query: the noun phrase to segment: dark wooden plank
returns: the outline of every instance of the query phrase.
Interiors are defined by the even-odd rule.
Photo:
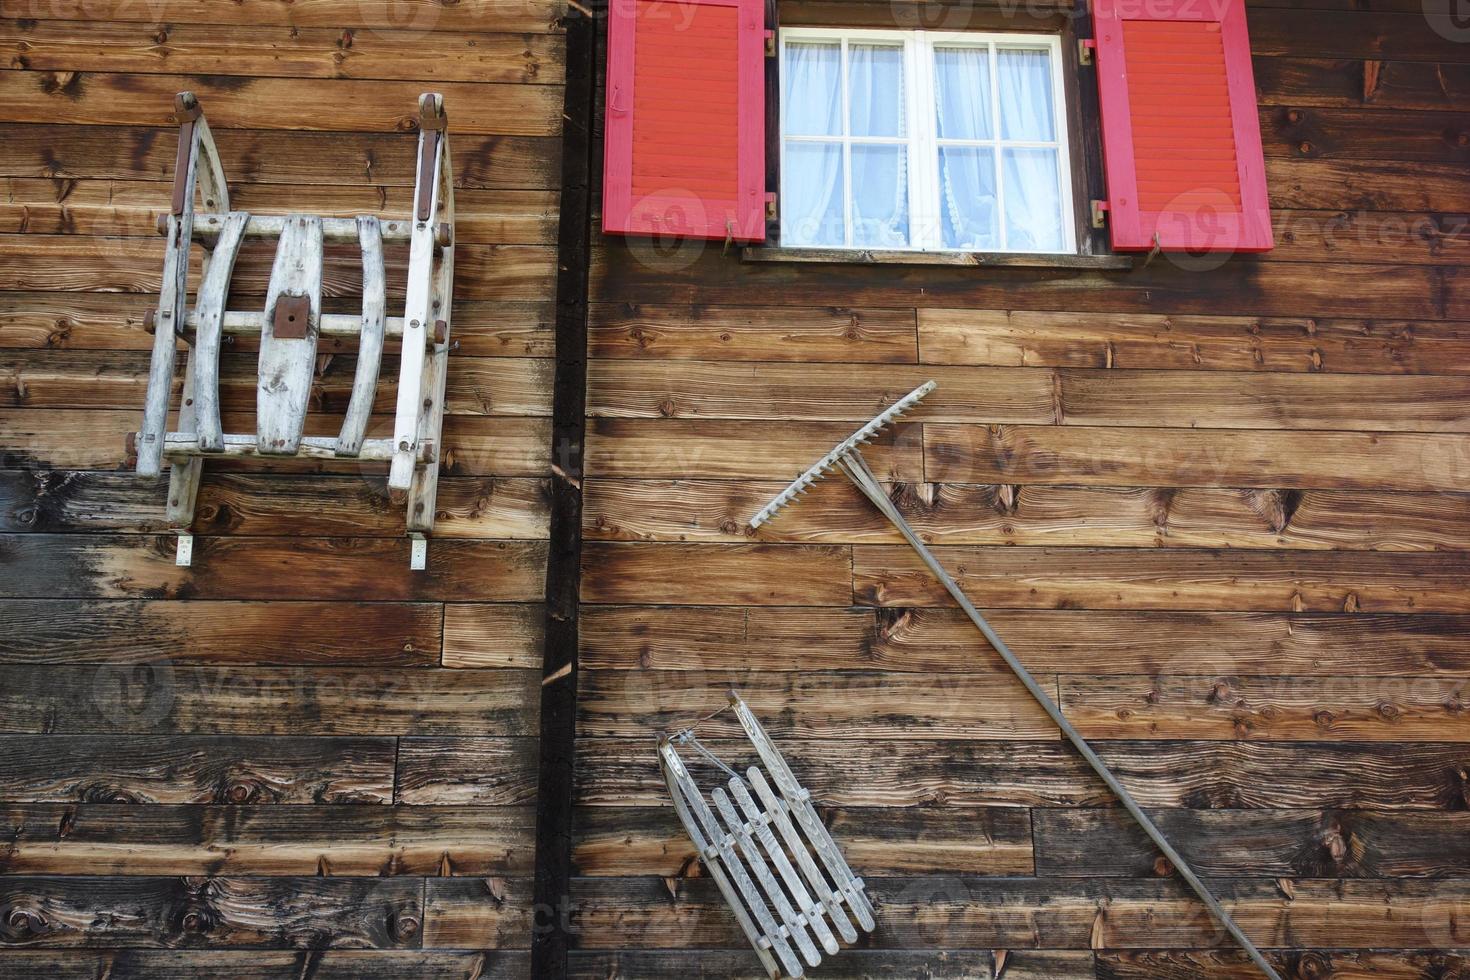
[[[565,894],[549,906],[540,907],[534,902],[531,880],[507,878],[434,878],[425,881],[425,911],[424,946],[441,949],[521,949],[527,947],[538,930],[545,930],[552,917],[559,917],[563,929],[572,929],[574,908],[570,895]]]
[[[1463,434],[1453,433],[1382,433],[1059,426],[973,426],[932,423],[924,424],[924,475],[931,481],[962,483],[1090,485],[1094,486],[1209,487],[1348,490],[1461,491],[1470,479],[1470,457]]]
[[[1070,676],[1061,681],[1061,707],[1086,738],[1197,738],[1296,740],[1415,741],[1470,742],[1470,714],[1465,700],[1470,694],[1470,679],[1451,677],[1375,677],[1359,675],[1330,677],[1251,676]]]
[[[220,947],[271,948],[419,948],[424,914],[421,882],[406,878],[209,878],[0,876],[0,908],[7,910],[0,942],[7,946],[147,948],[193,943]]]
[[[73,663],[208,665],[271,664],[284,666],[354,664],[384,668],[437,665],[444,617],[440,605],[425,603],[355,603],[22,599],[0,601],[0,620],[6,624],[5,642],[0,648],[0,663],[62,664]]]
[[[980,606],[1262,611],[1470,612],[1470,598],[1462,587],[1470,568],[1470,557],[1456,554],[1420,554],[1292,552],[1214,550],[1202,551],[1129,549],[979,548],[954,546],[934,550],[964,591]],[[904,546],[862,545],[853,548],[853,593],[862,604],[886,606],[949,605],[949,597],[912,550]]]
[[[1289,976],[1320,976],[1343,980],[1437,980],[1442,977],[1453,977],[1470,967],[1470,957],[1440,950],[1346,951],[1312,950],[1303,952],[1269,953],[1268,958]],[[1097,980],[1190,980],[1202,976],[1223,980],[1252,980],[1260,975],[1259,970],[1244,954],[1225,950],[1103,951],[1098,953]]]
[[[400,740],[396,774],[396,801],[416,805],[456,805],[503,806],[535,804],[537,795],[538,752],[536,739],[465,738],[407,738]]]
[[[448,668],[535,668],[539,666],[545,627],[543,610],[539,605],[468,603],[451,603],[444,606],[442,664]]]
[[[749,951],[665,950],[579,951],[572,952],[570,980],[732,980],[764,980],[768,975]],[[992,950],[879,950],[853,948],[823,960],[820,976],[827,980],[973,980],[992,976],[996,955]],[[1070,951],[1006,951],[1002,976],[1008,980],[1095,980],[1093,954]]]
[[[56,19],[140,22],[150,24],[178,22],[197,24],[261,25],[268,24],[301,27],[339,28],[346,23],[375,29],[452,32],[469,30],[555,33],[561,29],[558,19],[565,8],[554,0],[531,0],[512,9],[447,9],[430,3],[414,3],[405,9],[389,0],[299,0],[288,4],[272,0],[242,0],[225,9],[207,0],[167,0],[141,5],[124,0],[105,0],[99,3],[83,3],[78,0],[63,0],[45,5],[45,15]],[[0,11],[6,17],[37,16],[29,0],[6,0]]]
[[[1228,876],[1348,878],[1450,878],[1466,875],[1470,863],[1470,813],[1378,813],[1347,810],[1223,810],[1155,810],[1151,815],[1187,860],[1201,875]],[[1086,809],[1039,809],[1034,811],[1037,874],[1053,876],[1149,877],[1173,873],[1169,864],[1127,815],[1116,810]]]
[[[1254,59],[1254,76],[1262,102],[1288,105],[1357,108],[1365,105],[1384,109],[1460,109],[1464,106],[1463,96],[1470,88],[1470,70],[1466,66],[1444,63],[1372,60],[1366,61],[1339,57],[1311,58],[1280,56],[1259,56]]]
[[[295,26],[262,26],[262,22],[219,26],[188,21],[173,24],[109,22],[99,17],[87,21],[84,42],[73,20],[11,20],[0,23],[0,50],[11,53],[10,64],[35,71],[154,72],[296,77],[394,79],[559,84],[563,77],[564,44],[556,35],[458,32],[452,35],[417,30],[314,28]]]
[[[1033,871],[1030,811],[1018,808],[893,808],[858,807],[825,810],[824,817],[851,867],[861,876],[949,873],[973,874],[1028,875]],[[588,876],[634,876],[656,874],[674,878],[696,873],[697,853],[671,807],[581,807],[576,811],[576,874]]]
[[[46,735],[0,737],[0,800],[20,802],[142,803],[382,803],[393,800],[395,742],[389,738],[226,737],[137,735],[103,737]]]
[[[1177,880],[936,877],[867,879],[868,889],[884,912],[884,925],[869,940],[876,949],[929,948],[940,942],[955,947],[1108,949],[1187,947],[1229,942],[1200,902]],[[1470,891],[1470,880],[1372,881],[1306,879],[1290,882],[1291,898],[1273,880],[1227,879],[1211,883],[1244,931],[1263,946],[1452,947],[1463,941],[1465,927],[1452,912]],[[673,892],[661,878],[578,879],[573,922],[581,928],[582,948],[657,947],[677,943],[706,948],[740,948],[745,940],[710,879],[683,879]],[[471,879],[430,879],[431,905],[438,914],[431,938],[465,945],[494,936],[479,920],[484,914]]]
[[[993,609],[984,614],[1028,667],[1038,673],[1137,674],[1221,673],[1326,676],[1354,673],[1426,677],[1470,675],[1470,616],[1423,614],[1309,614]],[[625,606],[587,609],[584,618],[582,660],[591,670],[720,670],[735,664],[754,670],[876,669],[891,672],[1004,671],[1004,663],[959,609],[654,607]]]
[[[163,663],[101,666],[0,665],[0,732],[77,734],[115,732],[220,735],[474,735],[523,736],[535,732],[537,678],[527,670],[457,670],[266,667],[186,667]]]
[[[958,544],[1276,548],[1421,551],[1470,549],[1470,495],[1359,491],[1284,491],[1213,488],[1114,488],[917,483],[888,485],[889,495],[911,525],[930,542]],[[596,539],[732,542],[752,539],[822,543],[895,543],[903,541],[891,524],[843,479],[815,485],[800,502],[752,533],[747,520],[784,488],[784,482],[676,480],[638,482],[602,480],[587,487],[588,531]]]
[[[923,252],[904,249],[784,248],[777,246],[747,246],[740,251],[743,262],[848,265],[900,265],[981,268],[1013,268],[1127,270],[1133,266],[1134,257],[1123,254],[1028,254],[993,252]]]
[[[957,364],[1225,371],[1316,372],[1362,374],[1470,374],[1470,325],[1462,322],[1281,319],[1223,315],[1105,314],[997,310],[929,309],[917,311],[921,361],[932,364]]]
[[[1360,209],[1368,211],[1406,211],[1459,212],[1470,209],[1470,191],[1463,180],[1464,169],[1461,165],[1414,162],[1322,160],[1306,158],[1272,158],[1265,162],[1271,205],[1278,208],[1321,209]],[[1407,315],[1402,310],[1386,313],[1388,317]],[[1359,315],[1361,310],[1342,314],[1349,317]]]
[[[430,977],[459,980],[522,980],[530,967],[527,953],[512,951],[348,950],[305,950],[301,952],[208,950],[8,950],[0,963],[0,979],[25,980],[43,976],[56,980],[95,980],[102,975],[114,980],[195,980],[202,976],[227,976],[235,980],[279,980],[283,977],[311,976],[312,980],[406,980],[411,977]]]
[[[1458,163],[1470,162],[1470,138],[1462,144],[1461,137],[1470,134],[1470,120],[1458,105],[1459,112],[1401,109],[1320,107],[1298,102],[1288,93],[1279,99],[1286,104],[1261,106],[1260,119],[1265,153],[1273,156]],[[1360,95],[1364,80],[1359,66]],[[1467,69],[1460,66],[1458,74],[1465,74]]]
[[[586,469],[593,478],[748,478],[790,481],[857,428],[853,423],[817,423],[727,422],[680,419],[589,419]],[[902,422],[889,428],[863,449],[871,469],[882,479],[917,480],[923,477],[921,426]],[[0,418],[0,434],[6,429]]]
[[[0,551],[13,573],[3,590],[9,598],[128,598],[143,594],[159,598],[452,600],[521,601],[540,599],[546,547],[538,542],[436,540],[423,573],[409,570],[407,539],[247,538],[197,537],[192,568],[174,565],[174,542],[169,536],[20,534],[0,536]],[[311,570],[283,578],[282,569]]]
[[[1353,11],[1330,17],[1308,10],[1260,8],[1250,14],[1251,48],[1255,55],[1287,55],[1296,57],[1357,58],[1466,64],[1470,56],[1461,43],[1464,28],[1453,21],[1450,13],[1432,8],[1413,12]]]
[[[272,78],[240,75],[119,73],[94,71],[36,72],[0,69],[0,91],[10,122],[162,126],[170,121],[176,92],[195,91],[214,130],[263,128],[342,132],[368,131],[399,132],[411,128],[422,82],[414,80]],[[560,131],[561,92],[557,86],[434,81],[453,117],[453,133],[555,137]]]
[[[816,308],[773,306],[671,306],[659,304],[594,304],[591,309],[590,341],[593,357],[616,358],[825,362],[911,363],[915,361],[915,321],[912,309]]]
[[[1142,805],[1153,807],[1230,808],[1351,808],[1465,810],[1470,804],[1470,750],[1459,744],[1402,744],[1132,741],[1102,744],[1097,750]],[[822,806],[1111,806],[1114,801],[1076,753],[1059,743],[947,742],[813,742],[785,740],[780,747],[797,775]],[[584,739],[579,749],[578,800],[584,805],[665,806],[667,794],[650,738],[631,739]],[[457,789],[456,779],[480,770],[469,745],[443,757],[439,780],[447,794]],[[706,745],[719,755],[736,758],[749,751],[748,742],[711,739]]]
[[[849,550],[841,547],[808,545],[697,545],[663,544],[631,545],[591,541],[584,546],[582,600],[589,603],[665,602],[673,604],[717,604],[736,605],[847,604],[851,597]]]
[[[126,435],[137,430],[142,413],[135,411],[111,410],[8,410],[0,415],[0,467],[33,469],[132,469],[125,450]],[[549,428],[548,420],[454,416],[445,418],[440,472],[444,476],[546,476],[545,442]],[[284,460],[280,462],[254,460],[211,462],[207,471],[228,470],[347,473],[375,482],[386,479],[386,466],[343,460]],[[307,435],[336,435],[341,425],[340,417],[309,414],[306,423]],[[392,418],[380,416],[370,420],[369,435],[392,435]],[[918,443],[915,429],[912,456],[917,470]]]
[[[214,472],[203,471],[193,528],[197,534],[402,536],[403,512],[391,499],[384,477],[365,473],[352,477]],[[0,531],[32,532],[133,531],[156,533],[170,530],[165,510],[167,487],[162,483],[140,483],[132,474],[43,470],[35,471],[0,471]],[[529,478],[447,477],[440,481],[435,531],[448,538],[533,539],[547,536],[546,481]]]
[[[774,738],[893,739],[976,739],[1055,740],[1059,733],[1044,712],[1016,685],[1004,682],[992,673],[887,673],[878,671],[771,673],[711,667],[704,671],[586,671],[579,701],[579,733],[588,737],[637,737],[648,733],[677,731],[697,723],[700,736],[738,737],[744,730],[730,713],[704,718],[728,704],[728,691],[735,690],[744,698]],[[1056,677],[1044,674],[1036,679],[1047,689],[1056,691]]]
[[[526,807],[280,806],[149,806],[0,804],[0,817],[15,835],[0,859],[4,874],[313,876],[368,877],[529,874],[533,856],[531,811]]]
[[[413,140],[396,131],[345,134],[270,129],[229,131],[216,142],[222,164],[232,182],[318,185],[367,184],[413,187],[416,163]],[[24,124],[11,122],[0,125],[8,150],[0,164],[0,175],[20,177],[172,180],[178,127],[160,123],[153,127],[123,126],[76,126],[58,123]],[[458,188],[557,189],[561,140],[548,137],[479,136],[454,130],[451,142],[453,170]]]

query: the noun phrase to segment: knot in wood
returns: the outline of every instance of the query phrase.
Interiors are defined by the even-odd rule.
[[[6,930],[16,937],[34,936],[39,935],[45,931],[45,919],[40,913],[33,910],[19,907],[12,907],[5,915]]]
[[[258,788],[255,784],[247,781],[238,781],[227,784],[224,794],[225,801],[232,804],[242,804],[250,802],[256,795]]]
[[[213,927],[213,918],[207,910],[199,909],[191,909],[183,914],[180,919],[180,925],[183,931],[196,934],[207,932]]]
[[[397,912],[391,916],[389,925],[391,933],[395,941],[402,942],[408,941],[417,935],[421,928],[421,920],[411,912]]]

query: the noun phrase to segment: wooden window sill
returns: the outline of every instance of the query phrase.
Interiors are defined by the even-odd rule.
[[[1133,256],[1118,254],[1095,255],[962,252],[927,252],[896,250],[787,248],[776,246],[746,246],[741,251],[742,261],[776,263],[881,264],[962,267],[1108,270],[1127,270],[1133,267]]]

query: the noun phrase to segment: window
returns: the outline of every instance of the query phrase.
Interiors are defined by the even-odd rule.
[[[1059,253],[1076,251],[1060,40],[1054,36],[801,28],[781,31],[781,245],[799,247]]]

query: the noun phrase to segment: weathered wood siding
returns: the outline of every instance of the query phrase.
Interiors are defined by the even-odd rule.
[[[484,0],[458,5],[364,0],[91,2],[0,0],[0,451],[0,873],[0,976],[523,977],[528,973],[541,625],[547,526],[546,473],[564,53],[559,1]],[[139,484],[125,466],[123,436],[141,417],[150,343],[141,318],[155,301],[164,250],[152,220],[167,204],[177,134],[169,120],[174,92],[198,92],[215,134],[236,206],[258,212],[405,215],[412,202],[417,94],[444,92],[457,181],[458,273],[438,521],[426,573],[410,573],[402,507],[388,503],[383,468],[348,464],[205,464],[193,568],[177,569],[163,519],[166,482]],[[322,346],[309,424],[334,434],[350,394],[355,345]],[[255,346],[241,341],[225,348],[221,397],[229,431],[253,428]],[[354,310],[360,272],[354,252],[329,248],[325,291],[330,309]],[[231,308],[256,308],[271,266],[268,248],[242,254]],[[390,344],[371,431],[391,430],[397,359]],[[401,308],[406,250],[389,248],[389,304]],[[462,929],[471,898],[480,931]]]
[[[923,409],[866,453],[899,504],[1023,658],[1290,977],[1432,977],[1464,975],[1470,883],[1470,588],[1470,150],[1470,46],[1431,29],[1417,3],[1258,0],[1249,10],[1278,248],[1204,269],[1163,257],[1125,273],[743,263],[718,245],[676,253],[604,238],[595,253],[586,495],[577,857],[580,963],[587,977],[756,977],[758,968],[666,804],[651,737],[718,708],[737,686],[783,745],[881,906],[871,949],[836,958],[823,976],[1070,978],[1254,977],[1255,973],[1181,886],[896,535],[838,476],[755,534],[745,523],[782,485],[851,429],[927,377],[940,384]],[[782,22],[889,23],[903,3],[782,2]],[[738,753],[737,727],[710,723],[711,746]]]

